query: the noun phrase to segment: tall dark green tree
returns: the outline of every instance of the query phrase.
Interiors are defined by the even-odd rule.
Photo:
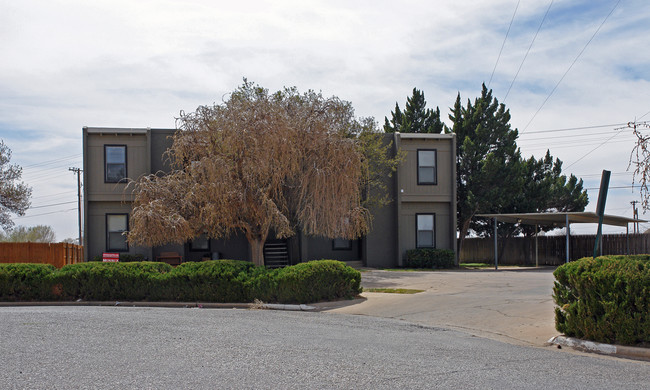
[[[457,191],[458,195],[457,218],[459,234],[458,253],[460,253],[463,241],[469,230],[472,219],[479,212],[483,213],[500,212],[504,206],[513,204],[513,199],[520,192],[524,182],[520,151],[516,144],[518,130],[510,128],[510,112],[492,96],[492,92],[483,83],[481,95],[472,102],[468,100],[466,106],[462,106],[459,93],[449,118],[452,123],[452,128],[447,130],[457,135]]]
[[[426,101],[423,93],[414,87],[412,96],[407,98],[405,110],[401,111],[397,102],[394,111],[391,112],[391,120],[385,117],[384,131],[388,133],[398,132],[405,133],[441,133],[443,130],[443,124],[440,118],[440,111],[438,107],[434,110],[426,108]]]
[[[572,174],[568,177],[562,174],[562,161],[551,156],[550,151],[547,150],[546,155],[538,160],[533,155],[528,159],[521,159],[523,184],[519,192],[512,197],[510,205],[504,205],[499,212],[512,213],[555,212],[576,212],[583,211],[588,203],[587,191],[583,187],[583,181]],[[516,225],[500,222],[499,229],[500,236],[507,237],[520,234],[531,235],[536,231],[535,227],[527,225]],[[491,222],[473,218],[470,228],[480,235],[484,236],[493,235],[493,228]],[[540,226],[540,230],[552,230],[554,226]],[[503,253],[503,249],[498,252]]]

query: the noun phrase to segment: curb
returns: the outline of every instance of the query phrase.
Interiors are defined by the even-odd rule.
[[[193,308],[216,309],[261,309],[291,311],[314,311],[316,307],[303,304],[266,304],[244,303],[217,303],[185,302],[141,302],[119,301],[76,301],[72,302],[0,302],[0,307],[14,307],[37,306],[110,306],[133,307],[153,307],[176,308]]]
[[[632,347],[601,343],[574,338],[561,335],[552,338],[547,342],[550,344],[569,347],[586,352],[591,352],[606,355],[632,359],[650,360],[650,348]]]

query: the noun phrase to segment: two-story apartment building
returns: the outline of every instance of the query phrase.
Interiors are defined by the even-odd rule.
[[[356,240],[330,239],[306,236],[300,233],[286,240],[267,240],[265,247],[265,263],[279,265],[325,258],[357,263],[370,267],[388,267],[402,265],[406,251],[415,248],[439,248],[456,250],[456,207],[455,136],[450,134],[407,134],[393,133],[384,136],[393,142],[393,152],[399,149],[405,152],[405,157],[392,178],[388,179],[388,190],[393,200],[388,206],[372,211],[373,217],[372,229],[367,235]],[[175,252],[181,255],[184,261],[195,261],[207,258],[249,259],[248,244],[243,234],[223,239],[208,239],[202,236],[184,244],[172,244],[159,247],[133,247],[128,245],[123,233],[129,229],[132,196],[126,189],[126,178],[136,179],[142,175],[169,171],[169,165],[165,160],[164,153],[171,145],[174,129],[83,127],[84,196],[84,242],[87,261],[107,252],[141,254],[154,261],[162,252]]]

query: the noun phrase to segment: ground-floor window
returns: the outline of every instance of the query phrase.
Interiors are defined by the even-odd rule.
[[[196,237],[190,241],[190,250],[193,251],[209,251],[210,249],[210,240],[204,235],[203,235]]]
[[[126,240],[125,232],[128,231],[128,214],[106,214],[106,224],[107,238],[106,247],[107,251],[114,251],[118,252],[123,251],[128,251],[128,244]]]
[[[352,241],[348,239],[337,238],[333,240],[332,241],[332,249],[335,250],[351,250],[352,248]]]
[[[435,214],[416,214],[416,248],[435,248]]]

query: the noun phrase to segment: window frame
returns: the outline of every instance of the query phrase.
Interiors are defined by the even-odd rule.
[[[437,172],[437,149],[417,149],[417,185],[437,185],[437,181],[438,177]],[[434,166],[421,166],[420,161],[420,152],[434,152]],[[430,182],[428,181],[423,181],[420,177],[420,168],[432,168],[434,173],[434,180]]]
[[[127,144],[104,144],[104,183],[121,183],[126,182],[128,175],[128,165]],[[124,147],[124,173],[125,173],[124,177],[118,180],[109,180],[108,175],[107,147]],[[116,165],[118,164],[113,164]]]
[[[111,248],[110,245],[111,244],[110,235],[112,233],[117,233],[117,231],[111,232],[109,229],[109,216],[124,216],[126,219],[126,230],[123,230],[121,233],[128,232],[129,228],[129,213],[106,213],[105,216],[106,243],[105,246],[107,252],[129,252],[129,245],[127,240],[126,242],[126,237],[124,237],[125,242],[126,246],[126,249],[119,249]]]
[[[352,250],[352,240],[348,239],[336,238],[337,239],[332,239],[332,250],[335,251],[348,251]],[[336,240],[340,240],[347,241],[347,246],[337,246],[336,244]]]
[[[192,252],[211,252],[211,239],[206,236],[202,235],[196,238],[204,238],[207,243],[207,248],[200,248],[194,247],[193,242],[195,240],[190,240],[189,243],[189,250]]]
[[[415,234],[416,248],[420,249],[421,248],[435,249],[437,244],[436,235],[436,213],[415,213]],[[418,224],[418,216],[432,216],[433,219],[432,224],[433,230],[420,230]],[[433,241],[431,246],[426,245],[420,245],[419,240],[419,231],[432,231],[432,241]]]

